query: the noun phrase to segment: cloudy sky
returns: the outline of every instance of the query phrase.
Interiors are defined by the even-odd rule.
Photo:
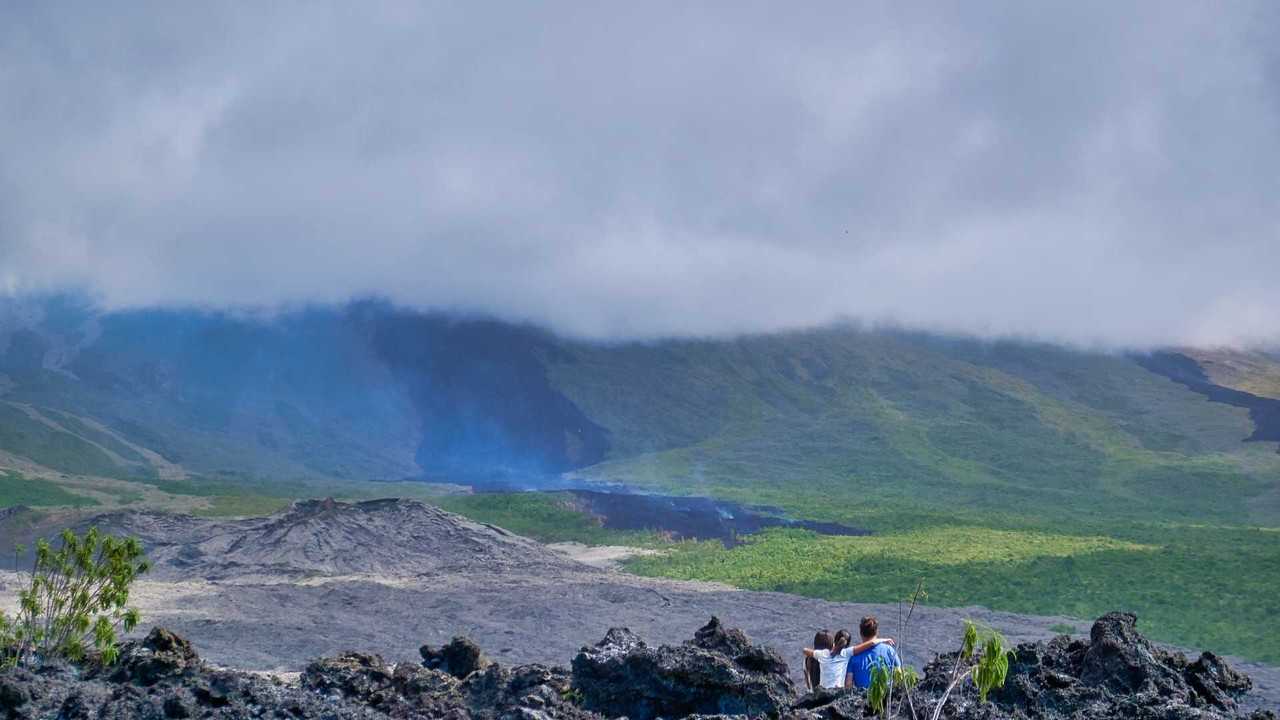
[[[111,308],[163,305],[268,306],[379,295],[407,305],[476,311],[545,324],[565,334],[611,338],[763,331],[849,318],[946,330],[1117,345],[1280,341],[1280,3],[1112,2],[1095,3],[744,3],[169,3],[7,3],[0,29],[0,292],[87,291]]]

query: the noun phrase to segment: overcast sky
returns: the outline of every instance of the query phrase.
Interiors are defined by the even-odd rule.
[[[1280,341],[1280,2],[1024,2],[1004,3],[610,3],[170,3],[6,3],[0,28],[0,292],[87,290],[111,308],[163,305],[266,306],[377,295],[418,307],[463,309],[541,323],[566,334],[613,338],[765,331],[848,318],[945,330],[1130,346],[1171,343],[1230,344]]]

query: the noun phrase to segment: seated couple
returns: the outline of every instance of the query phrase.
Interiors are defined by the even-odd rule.
[[[892,669],[901,665],[892,639],[882,639],[878,637],[878,621],[873,617],[863,617],[859,625],[862,643],[850,646],[851,636],[847,630],[840,630],[834,636],[828,631],[822,631],[816,634],[813,648],[804,648],[806,683],[811,690],[819,686],[826,688],[859,687],[866,688],[870,685],[872,668],[879,664]]]

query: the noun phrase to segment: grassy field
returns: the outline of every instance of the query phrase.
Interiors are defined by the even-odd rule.
[[[67,473],[116,477],[122,469],[105,452],[75,435],[57,430],[30,417],[20,409],[9,404],[0,402],[0,448],[22,448],[24,456],[43,465],[57,468]]]
[[[598,521],[576,510],[568,494],[538,493],[521,493],[485,494],[449,496],[431,499],[435,505],[478,521],[499,526],[520,534],[546,542],[572,541],[592,545],[624,545],[654,547],[670,546],[655,533],[618,531],[603,528]]]
[[[1280,581],[1280,567],[1274,534],[1259,530],[1187,529],[1147,526],[1132,528],[1125,539],[1100,535],[1069,535],[1027,530],[994,530],[988,527],[949,528],[944,531],[910,531],[875,537],[834,538],[793,531],[770,531],[728,551],[718,543],[685,543],[663,558],[633,558],[628,567],[636,573],[680,578],[720,580],[743,588],[789,592],[830,599],[891,602],[903,597],[919,579],[926,583],[930,604],[949,606],[979,605],[1032,614],[1059,614],[1089,620],[1115,608],[1138,612],[1145,632],[1159,639],[1275,663],[1280,661],[1275,634],[1258,630],[1272,626],[1280,611],[1274,589]]]
[[[11,471],[0,470],[0,508],[22,505],[34,507],[83,507],[97,504],[94,500],[69,492],[65,489],[50,482],[25,478],[21,474]]]

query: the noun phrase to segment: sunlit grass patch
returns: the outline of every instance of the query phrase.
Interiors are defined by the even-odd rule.
[[[1068,557],[1113,550],[1126,551],[1151,551],[1159,548],[1100,536],[1081,536],[984,528],[950,526],[918,530],[904,534],[861,537],[823,537],[823,546],[847,547],[851,556],[893,557],[931,565],[952,565],[978,563],[1020,562],[1039,557]]]
[[[494,524],[517,533],[546,542],[574,541],[590,545],[647,545],[663,544],[657,534],[650,532],[617,530],[604,528],[597,519],[577,509],[569,495],[538,493],[480,493],[482,494],[445,496],[432,499],[431,503],[479,522]]]
[[[48,480],[36,478],[28,478],[16,472],[0,470],[0,508],[22,505],[44,507],[67,506],[72,507],[98,505],[96,501],[90,498],[75,494]]]
[[[194,510],[194,515],[209,517],[236,517],[265,516],[287,507],[293,501],[288,498],[258,495],[224,496],[210,496],[208,506]]]
[[[952,566],[1016,564],[1039,558],[1067,558],[1111,551],[1128,552],[1150,552],[1158,547],[1099,536],[1080,536],[975,527],[942,526],[894,534],[866,536],[828,536],[800,530],[772,530],[747,538],[745,543],[729,550],[716,543],[683,543],[668,557],[638,559],[632,567],[640,572],[692,579],[714,579],[749,588],[768,589],[826,581],[858,574],[863,567],[893,564],[940,568]]]

